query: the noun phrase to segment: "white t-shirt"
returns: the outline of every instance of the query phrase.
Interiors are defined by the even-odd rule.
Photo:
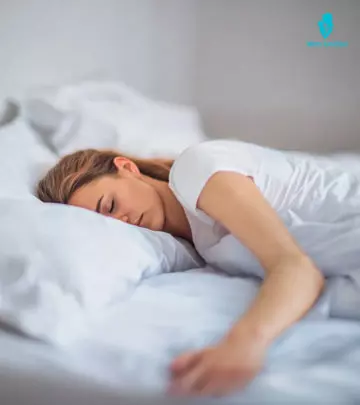
[[[360,279],[360,163],[356,167],[344,169],[341,160],[299,153],[276,150],[240,141],[218,140],[206,142],[190,147],[176,159],[170,173],[169,185],[178,200],[183,206],[190,223],[195,247],[207,263],[221,270],[234,275],[254,275],[263,278],[264,272],[255,256],[220,224],[217,223],[196,207],[198,198],[206,183],[212,175],[219,171],[232,171],[252,177],[255,183],[271,206],[277,213],[304,251],[311,257],[326,276],[355,274]]]

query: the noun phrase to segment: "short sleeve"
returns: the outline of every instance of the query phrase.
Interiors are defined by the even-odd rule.
[[[240,173],[249,176],[254,176],[254,164],[249,147],[241,142],[233,141],[208,141],[191,147],[186,150],[176,159],[170,172],[169,185],[178,200],[188,211],[199,216],[199,211],[197,208],[197,202],[200,194],[209,179],[216,173],[220,171],[231,171]]]

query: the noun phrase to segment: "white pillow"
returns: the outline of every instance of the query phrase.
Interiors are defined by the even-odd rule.
[[[47,122],[41,121],[41,113],[35,108],[42,126],[36,120],[29,125],[30,121],[22,117],[0,129],[0,315],[2,319],[36,336],[60,340],[82,328],[85,314],[104,307],[114,301],[125,298],[142,278],[163,272],[187,270],[198,266],[202,263],[192,247],[166,234],[153,232],[122,223],[79,208],[53,204],[42,204],[33,194],[35,185],[39,179],[57,160],[55,154],[51,152],[38,131],[40,127],[42,135],[51,134],[52,125],[60,122],[63,130],[76,128],[70,115],[52,114]],[[86,117],[82,141],[87,139],[86,134],[95,128],[93,142],[105,142],[98,135],[104,126],[95,115]],[[100,125],[95,127],[96,120]]]
[[[199,114],[191,107],[161,102],[150,99],[121,83],[115,82],[94,82],[90,81],[56,88],[40,89],[22,101],[23,107],[27,121],[37,127],[39,133],[44,139],[44,143],[48,145],[60,155],[70,153],[78,149],[93,147],[98,148],[112,148],[141,157],[175,157],[190,145],[204,141],[206,137],[202,131]]]
[[[33,198],[32,193],[39,178],[43,174],[56,162],[56,158],[40,141],[32,130],[27,125],[21,118],[10,124],[0,128],[0,196],[20,196],[28,198]]]
[[[18,117],[19,113],[19,108],[18,104],[14,101],[10,99],[1,99],[0,97],[0,127],[4,126],[11,123],[12,122]]]
[[[35,200],[31,201],[13,198],[0,198],[0,316],[30,334],[49,339],[62,339],[82,325],[81,318],[86,314],[90,314],[127,297],[142,278],[166,272],[187,270],[201,266],[202,262],[191,246],[165,233],[146,230],[79,208],[57,204],[45,204]]]

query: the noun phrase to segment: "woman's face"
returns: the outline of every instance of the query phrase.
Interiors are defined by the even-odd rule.
[[[132,162],[123,158],[116,158],[114,162],[118,169],[118,173],[115,175],[103,176],[87,184],[76,191],[69,200],[69,204],[91,210],[107,216],[109,216],[127,223],[149,229],[159,231],[163,230],[165,222],[165,215],[163,202],[159,193],[153,184],[147,183],[141,175],[136,165]]]

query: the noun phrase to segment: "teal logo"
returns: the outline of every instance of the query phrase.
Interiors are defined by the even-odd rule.
[[[327,38],[333,33],[334,27],[333,17],[332,13],[326,13],[322,15],[320,22],[318,20],[318,26],[320,33],[324,40],[322,41],[308,41],[307,44],[308,47],[347,47],[349,43],[341,41],[327,41]]]
[[[319,28],[320,32],[324,39],[328,38],[331,33],[333,30],[333,17],[331,13],[327,13],[323,15],[321,20],[318,23]]]

